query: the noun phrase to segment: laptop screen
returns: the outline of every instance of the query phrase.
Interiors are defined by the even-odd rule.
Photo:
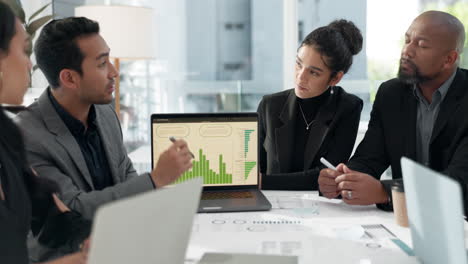
[[[188,144],[191,151],[194,155],[193,167],[182,175],[175,183],[179,183],[202,175],[204,186],[237,186],[258,185],[258,120],[257,113],[222,113],[220,114],[153,114],[151,119],[152,143],[152,168],[156,166],[160,154],[173,144],[168,138],[184,139]]]
[[[403,157],[401,162],[408,215],[414,252],[424,264],[443,263],[467,263],[465,247],[465,238],[463,218],[463,209],[462,190],[460,184],[451,178],[421,165],[407,158]]]

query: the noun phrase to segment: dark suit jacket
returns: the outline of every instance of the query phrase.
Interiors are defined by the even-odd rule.
[[[0,179],[5,196],[5,200],[0,200],[0,263],[29,263],[26,239],[30,229],[42,244],[51,246],[62,245],[75,251],[79,249],[79,244],[89,236],[90,222],[85,221],[75,212],[60,213],[53,200],[52,193],[59,191],[56,185],[42,177],[36,177],[29,168],[24,150],[24,146],[20,131],[5,114],[0,105]]]
[[[350,168],[369,174],[378,179],[391,164],[393,179],[402,178],[400,158],[405,156],[415,160],[416,156],[415,144],[416,136],[416,125],[417,101],[413,93],[413,87],[403,83],[397,79],[393,79],[382,84],[379,89],[374,103],[368,128],[365,136],[348,164]],[[429,167],[452,177],[461,184],[466,208],[468,169],[468,70],[458,69],[452,84],[449,89],[447,94],[440,106],[440,110],[435,123],[429,149]],[[387,193],[391,196],[391,187],[392,181],[382,181]],[[391,209],[390,204],[386,208]]]
[[[363,102],[357,96],[346,93],[341,87],[333,87],[333,92],[317,113],[315,121],[310,128],[309,136],[305,149],[305,153],[293,153],[294,143],[293,139],[298,106],[297,97],[292,89],[265,96],[260,103],[258,108],[259,118],[260,170],[262,174],[262,188],[267,189],[313,190],[319,189],[317,181],[319,172],[324,167],[319,161],[320,157],[325,157],[332,163],[336,164],[347,161],[352,151],[357,134]],[[291,173],[290,169],[294,155],[304,155],[304,172]]]

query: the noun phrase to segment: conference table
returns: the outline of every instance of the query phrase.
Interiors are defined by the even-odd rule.
[[[265,195],[272,204],[272,210],[260,212],[218,213],[196,214],[191,237],[186,256],[186,263],[197,263],[205,252],[217,252],[282,255],[289,256],[298,256],[298,263],[344,263],[370,264],[375,263],[420,263],[412,255],[410,229],[396,224],[393,213],[380,210],[374,206],[354,206],[345,204],[342,200],[321,198],[316,191],[264,191]]]
[[[195,264],[201,259],[203,254],[210,252],[241,253],[292,256],[298,256],[298,263],[349,263],[364,264],[387,263],[419,263],[415,257],[411,255],[412,242],[409,228],[399,226],[395,222],[393,213],[380,210],[373,205],[369,206],[356,206],[348,205],[339,199],[328,199],[319,196],[317,191],[262,191],[272,204],[272,210],[263,212],[218,213],[196,214],[186,256],[186,264]],[[150,146],[144,146],[130,155],[136,169],[147,172],[150,168],[150,163],[146,160],[150,153]],[[467,222],[465,220],[465,235],[468,230]],[[464,245],[468,245],[466,238]]]

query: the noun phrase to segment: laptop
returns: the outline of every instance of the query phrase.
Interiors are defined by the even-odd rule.
[[[455,263],[467,263],[467,256],[465,248],[464,227],[464,221],[462,193],[459,183],[448,177],[425,167],[407,158],[403,157],[401,161],[408,216],[413,244],[413,250],[416,256],[425,264]]]
[[[190,149],[194,155],[193,167],[182,175],[175,183],[180,183],[195,177],[203,177],[203,192],[198,211],[206,213],[213,212],[230,212],[270,210],[272,206],[260,190],[258,167],[259,160],[258,141],[258,113],[197,113],[195,114],[152,114],[151,119],[151,127],[152,169],[157,164],[160,154],[173,144],[168,138],[184,139],[188,144]]]
[[[197,178],[176,186],[149,192],[107,204],[99,208],[94,219],[88,263],[93,264],[111,263],[118,264],[138,263],[142,264],[165,263],[184,263],[186,251],[202,187],[202,178]]]

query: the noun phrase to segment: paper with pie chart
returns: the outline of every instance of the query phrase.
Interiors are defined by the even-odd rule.
[[[195,177],[203,176],[205,186],[240,185],[253,185],[257,184],[258,149],[257,148],[257,122],[249,122],[241,121],[239,122],[177,123],[153,123],[153,136],[154,164],[156,164],[160,154],[164,151],[172,144],[168,138],[172,136],[178,139],[184,139],[188,144],[190,149],[195,157],[193,160],[193,167],[182,175],[175,183],[179,183]]]

